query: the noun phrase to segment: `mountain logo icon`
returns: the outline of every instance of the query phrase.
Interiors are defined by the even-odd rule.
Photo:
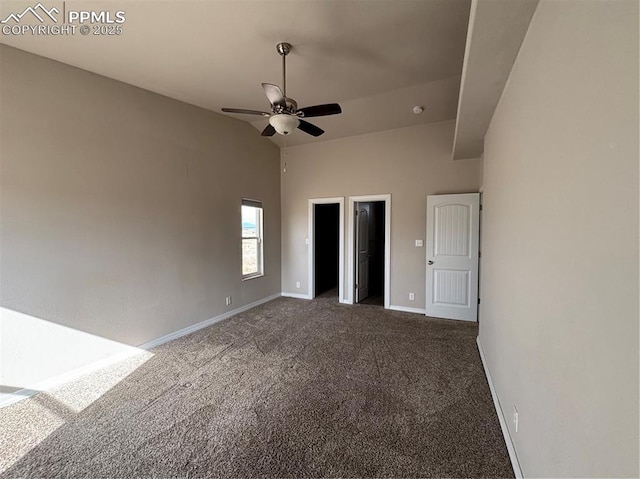
[[[36,17],[41,23],[45,23],[45,15],[47,16],[56,23],[58,22],[57,18],[53,15],[60,13],[58,9],[54,7],[49,10],[40,3],[39,3],[33,7],[29,6],[23,12],[19,14],[11,13],[13,14],[8,15],[6,19],[0,21],[0,23],[4,24],[8,23],[12,20],[16,23],[20,23],[23,17],[29,13]]]

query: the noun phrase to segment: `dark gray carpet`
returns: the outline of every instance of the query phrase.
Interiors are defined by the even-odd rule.
[[[388,311],[380,307],[339,305],[334,298],[324,297],[309,301],[281,298],[156,349],[152,358],[83,411],[68,418],[67,422],[8,469],[1,477],[328,477],[512,477],[513,473],[476,346],[477,324],[426,318],[413,314]]]

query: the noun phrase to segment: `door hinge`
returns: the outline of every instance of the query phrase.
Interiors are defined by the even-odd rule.
[[[482,211],[483,210],[483,206],[481,203],[479,206],[479,210]]]
[[[478,253],[479,257],[482,257],[482,254],[480,250]]]
[[[480,298],[478,298],[478,304],[482,303],[481,302]]]

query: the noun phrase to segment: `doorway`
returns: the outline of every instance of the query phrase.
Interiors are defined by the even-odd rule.
[[[334,291],[336,296],[338,296],[339,268],[339,204],[315,204],[314,245],[314,269],[315,273],[314,284],[315,289],[314,294],[314,298],[325,293]]]
[[[355,211],[356,217],[356,270],[355,301],[359,303],[384,306],[384,229],[385,203],[381,201],[374,202],[357,202]]]
[[[307,297],[311,299],[323,294],[329,294],[337,296],[339,302],[344,302],[344,198],[339,197],[335,198],[321,198],[309,200],[309,237],[307,241],[309,246],[308,281],[309,288]]]
[[[390,195],[371,195],[365,196],[350,197],[349,242],[349,268],[348,281],[349,303],[374,304],[389,308],[389,299],[390,283],[389,279],[390,261],[390,220],[391,212],[390,205],[391,199]]]

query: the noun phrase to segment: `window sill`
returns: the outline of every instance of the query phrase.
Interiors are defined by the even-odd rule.
[[[257,274],[243,276],[242,280],[243,282],[246,281],[253,279],[259,278],[264,276],[264,273],[259,273]]]

